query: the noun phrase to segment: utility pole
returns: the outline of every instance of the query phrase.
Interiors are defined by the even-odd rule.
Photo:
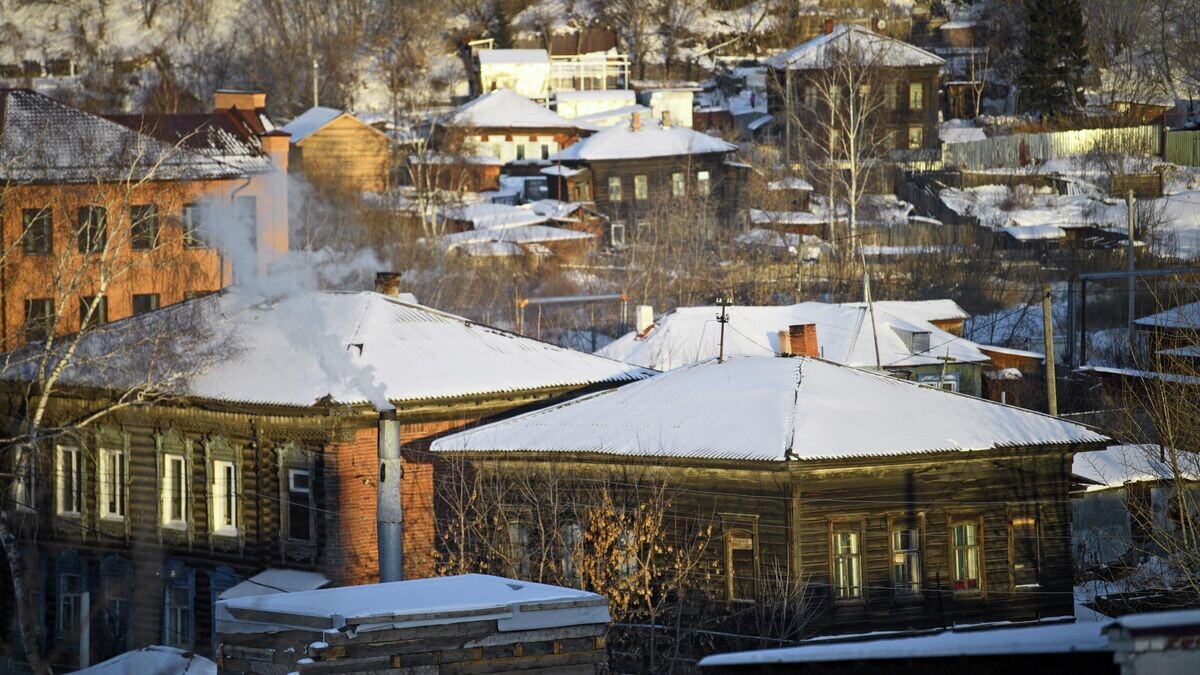
[[[724,352],[725,340],[725,326],[729,321],[729,317],[726,310],[733,302],[726,296],[722,296],[717,299],[717,303],[721,309],[721,313],[717,316],[717,320],[720,325],[719,350],[718,362],[722,364],[725,360]]]
[[[877,370],[881,370],[881,361],[876,322],[873,307],[873,303],[871,295],[869,270],[861,242],[858,242],[859,248],[860,256],[863,267],[863,287],[864,301],[866,304],[871,324]]]
[[[318,107],[319,103],[318,90],[318,84],[319,64],[318,60],[314,57],[312,64],[313,69],[312,82],[313,108]]]
[[[1127,303],[1127,336],[1130,350],[1133,346],[1134,323],[1135,317],[1135,264],[1134,251],[1135,229],[1134,192],[1131,188],[1127,194],[1127,221],[1128,227],[1127,240]]]
[[[1051,302],[1052,297],[1049,283],[1042,285],[1042,304],[1044,343],[1046,362],[1046,369],[1045,373],[1048,402],[1048,411],[1051,416],[1058,416],[1058,411],[1056,393],[1055,359],[1054,349]]]
[[[792,171],[792,133],[793,111],[793,95],[792,72],[791,68],[785,63],[785,99],[786,103],[785,138],[785,157],[788,171]]]

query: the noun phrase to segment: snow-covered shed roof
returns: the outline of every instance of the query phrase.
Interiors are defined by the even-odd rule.
[[[949,355],[952,360],[962,362],[986,362],[990,359],[971,342],[940,329],[923,317],[933,315],[946,315],[945,311],[924,309],[904,310],[904,303],[896,302],[886,309],[875,303],[875,331],[867,310],[860,302],[841,305],[814,302],[807,302],[789,306],[732,306],[727,309],[729,321],[725,335],[725,353],[731,355],[771,355],[779,352],[778,333],[792,325],[816,324],[821,358],[858,367],[876,366],[874,339],[878,334],[880,363],[885,368],[943,363],[940,357]],[[677,308],[661,316],[647,335],[640,336],[631,332],[598,351],[600,355],[659,370],[667,370],[717,357],[719,348],[718,306]],[[913,354],[907,334],[929,332],[929,349]]]
[[[1140,318],[1135,321],[1136,325],[1147,327],[1182,329],[1200,329],[1200,300],[1172,308],[1155,314]]]
[[[448,250],[454,250],[464,246],[483,243],[498,243],[527,244],[570,241],[594,238],[591,233],[544,225],[525,226],[471,230],[444,235],[440,240],[443,246]],[[468,251],[478,255],[484,251]]]
[[[711,153],[730,153],[736,150],[735,146],[720,139],[682,126],[674,125],[664,128],[660,122],[643,120],[640,129],[633,130],[631,122],[616,124],[562,150],[548,158],[552,161],[588,161],[633,159],[681,156]]]
[[[309,136],[347,113],[333,108],[317,106],[309,109],[281,128],[291,134],[291,143],[296,144],[304,140]]]
[[[1041,225],[1025,225],[1003,226],[998,229],[1013,239],[1019,241],[1029,241],[1060,240],[1066,238],[1066,233],[1064,229],[1056,225],[1045,224]]]
[[[970,451],[1009,447],[1106,443],[1108,438],[1086,427],[1046,415],[811,358],[734,357],[721,364],[716,359],[668,372],[636,383],[447,436],[434,442],[432,449],[441,452],[571,452],[635,456],[700,458],[776,462],[898,455],[945,451]],[[871,423],[863,424],[869,410]]]
[[[807,70],[827,68],[840,54],[852,52],[861,53],[864,61],[873,65],[895,67],[941,66],[946,62],[934,54],[897,39],[875,33],[863,27],[851,24],[839,24],[829,33],[820,35],[798,46],[767,59],[767,65],[777,69]]]
[[[893,659],[926,659],[1015,654],[1049,654],[1110,651],[1109,641],[1102,631],[1104,624],[1097,622],[1060,623],[1033,626],[1011,627],[1002,626],[988,629],[946,630],[929,635],[906,637],[881,637],[877,639],[848,641],[816,640],[800,646],[712,655],[704,658],[699,665],[703,668],[724,668],[740,666]]]
[[[794,190],[812,192],[814,189],[811,183],[799,177],[793,176],[789,176],[778,180],[770,181],[767,185],[767,189],[772,191],[787,190]]]
[[[649,119],[652,112],[651,108],[638,104],[615,109],[578,116],[573,120],[580,124],[585,124],[597,129],[609,128],[627,122],[633,114],[643,115],[643,119]]]
[[[567,129],[592,129],[587,123],[563,118],[553,111],[509,89],[498,89],[470,101],[457,108],[446,120],[446,125],[463,127],[496,128]]]
[[[227,600],[252,596],[315,590],[329,585],[329,579],[320,573],[300,570],[273,568],[269,568],[227,589],[219,594],[218,599]]]
[[[477,57],[480,64],[550,64],[549,52],[543,49],[488,49],[478,51]]]
[[[873,302],[876,311],[883,311],[912,322],[929,321],[965,320],[972,318],[957,302],[948,298],[939,299],[908,301],[881,300]],[[866,307],[865,303],[859,302],[850,302],[843,305],[855,307]]]
[[[1088,481],[1087,491],[1103,490],[1124,485],[1131,482],[1159,481],[1172,480],[1174,475],[1163,447],[1155,444],[1122,444],[1102,450],[1077,453],[1073,458],[1072,473]],[[1182,477],[1187,480],[1196,480],[1194,463],[1188,462],[1183,466]]]
[[[122,653],[110,659],[75,672],[84,675],[128,675],[134,673],[138,675],[217,675],[218,669],[213,661],[186,650],[167,646],[153,645]]]
[[[0,89],[0,180],[17,183],[119,181],[151,179],[164,180],[189,180],[231,178],[243,174],[237,167],[190,150],[183,144],[173,145],[134,130],[120,123],[85,112],[27,89]]]
[[[354,625],[359,630],[370,630],[374,627],[394,628],[494,620],[501,632],[543,628],[608,623],[609,617],[606,600],[602,596],[586,591],[481,574],[460,575],[223,600],[217,604],[249,626],[259,624],[265,629],[301,624],[309,628],[320,627],[335,630]]]
[[[547,222],[550,218],[527,206],[517,206],[496,202],[479,202],[463,205],[450,207],[444,210],[443,215],[447,218],[471,223],[474,229],[489,229],[535,225]]]
[[[183,356],[203,360],[175,385],[179,394],[220,401],[306,407],[325,401],[341,404],[373,404],[484,395],[635,380],[649,375],[645,370],[493,328],[447,313],[374,292],[305,292],[273,301],[237,288],[115,322],[83,338],[77,355],[63,375],[62,384],[122,390],[138,386],[147,372],[137,364],[144,355],[113,347],[141,338],[200,326]],[[39,349],[17,352],[2,377],[12,380],[28,379],[36,367]]]

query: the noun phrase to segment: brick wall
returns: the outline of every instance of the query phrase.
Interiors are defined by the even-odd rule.
[[[377,428],[358,429],[352,442],[331,444],[326,451],[326,509],[337,513],[336,517],[327,516],[326,541],[323,570],[335,586],[370,583],[378,581],[378,557],[376,523],[377,481],[378,471]],[[423,453],[408,451],[415,445],[419,450],[426,439],[445,431],[463,426],[471,421],[463,419],[401,425],[401,443],[404,450],[401,496],[404,513],[404,574],[406,579],[433,576],[436,570],[436,545],[433,498],[433,464]]]

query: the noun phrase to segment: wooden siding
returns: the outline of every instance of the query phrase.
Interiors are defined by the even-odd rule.
[[[385,191],[389,186],[389,177],[392,161],[391,145],[387,136],[350,116],[345,114],[293,145],[289,165],[294,170],[301,171],[315,185],[352,193]]]

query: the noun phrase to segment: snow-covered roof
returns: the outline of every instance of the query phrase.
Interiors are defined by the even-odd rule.
[[[471,230],[445,235],[439,240],[447,250],[453,250],[466,245],[490,242],[499,243],[525,244],[569,241],[594,238],[591,233],[543,225],[526,226]],[[478,251],[474,254],[479,255],[483,251]]]
[[[939,137],[942,143],[958,143],[982,141],[987,139],[986,133],[982,128],[971,126],[957,125],[953,125],[948,122],[941,125],[939,132]]]
[[[217,599],[228,600],[251,596],[315,590],[328,585],[330,580],[320,573],[300,570],[269,568],[247,579],[220,593]]]
[[[811,183],[801,178],[794,176],[790,176],[778,180],[770,181],[767,185],[767,189],[772,191],[785,190],[795,190],[812,192],[814,189]]]
[[[291,134],[291,143],[298,144],[309,136],[335,120],[345,114],[343,111],[333,108],[317,106],[309,109],[281,128]]]
[[[1165,630],[1176,635],[1184,633],[1193,635],[1195,631],[1186,631],[1180,629],[1200,627],[1200,609],[1182,609],[1178,610],[1155,612],[1150,612],[1119,617],[1105,626],[1105,630],[1124,629],[1134,633],[1152,633]]]
[[[1178,306],[1152,315],[1136,319],[1135,324],[1139,326],[1178,329],[1200,329],[1200,301]]]
[[[1019,357],[1045,360],[1045,354],[1041,352],[1031,351],[991,345],[977,344],[978,348],[986,353],[995,353]]]
[[[805,211],[781,211],[757,209],[751,208],[749,212],[750,221],[755,225],[772,224],[801,225],[820,225],[827,221],[824,217]]]
[[[147,372],[139,364],[144,355],[112,348],[112,344],[126,344],[136,337],[193,329],[187,355],[166,355],[163,360],[194,355],[205,360],[177,385],[178,393],[213,400],[299,407],[308,407],[325,400],[338,404],[373,404],[494,394],[635,380],[649,375],[648,371],[472,322],[464,318],[373,292],[302,292],[276,300],[266,300],[260,295],[236,288],[113,323],[83,338],[78,353],[63,375],[62,384],[122,390],[136,387]],[[40,349],[17,352],[2,377],[12,380],[28,379],[35,370]]]
[[[708,668],[724,668],[740,666],[891,659],[927,659],[972,656],[1023,654],[1051,654],[1110,651],[1109,640],[1102,632],[1103,624],[1099,622],[1082,622],[1070,623],[1065,622],[1023,627],[999,627],[987,629],[945,630],[934,634],[909,637],[886,637],[870,640],[838,641],[822,640],[801,646],[713,655],[703,658],[699,665]]]
[[[838,24],[831,32],[816,37],[798,46],[767,59],[767,64],[775,69],[786,68],[794,70],[820,69],[826,67],[841,54],[853,52],[861,54],[865,63],[881,66],[898,67],[940,66],[946,63],[943,59],[929,52],[897,39],[875,33],[865,28],[851,24]]]
[[[651,108],[638,104],[610,110],[578,116],[572,120],[580,124],[585,124],[598,129],[611,127],[629,121],[632,114],[642,115],[644,119],[650,119]]]
[[[603,597],[587,591],[479,574],[462,575],[343,587],[292,593],[249,597],[220,601],[218,605],[248,624],[261,623],[264,629],[288,626],[290,621],[300,620],[308,627],[337,629],[351,624],[361,631],[376,627],[403,628],[473,621],[496,621],[500,632],[604,623],[609,621],[607,603]]]
[[[231,178],[243,174],[237,167],[177,145],[166,143],[116,122],[88,113],[29,90],[21,89],[0,89],[0,181],[19,183],[72,183],[97,181],[186,180]]]
[[[504,64],[550,64],[549,53],[543,49],[488,49],[478,51],[477,57],[481,65]]]
[[[1046,224],[1042,225],[1029,225],[1007,226],[1000,227],[999,230],[1013,239],[1019,241],[1059,240],[1065,238],[1066,234],[1063,228],[1053,225]]]
[[[108,660],[74,672],[85,675],[128,675],[136,673],[138,675],[217,675],[218,670],[215,662],[186,650],[167,646],[152,645],[120,654]]]
[[[447,436],[434,442],[432,449],[441,452],[574,452],[634,456],[700,458],[757,461],[816,460],[1047,445],[1105,443],[1108,438],[1087,428],[1058,418],[905,381],[893,377],[810,358],[733,357],[722,363],[713,359],[618,388]],[[870,411],[871,423],[863,424],[865,412]]]
[[[446,208],[443,213],[446,218],[470,222],[475,229],[489,229],[535,225],[547,222],[550,218],[535,211],[531,207],[492,202],[481,202]]]
[[[457,108],[446,120],[447,125],[466,127],[493,128],[578,129],[591,129],[588,124],[579,120],[567,120],[551,110],[509,89],[498,89],[470,101]]]
[[[959,304],[950,298],[925,300],[909,301],[878,300],[873,302],[876,311],[881,311],[896,315],[908,321],[914,322],[929,321],[965,320],[972,317]],[[858,302],[850,302],[843,305],[855,307],[864,307],[866,303]]]
[[[636,93],[632,90],[605,89],[607,90],[559,91],[554,92],[553,97],[555,101],[626,101],[630,104],[636,103]]]
[[[1086,479],[1092,483],[1086,491],[1102,490],[1134,482],[1173,480],[1174,473],[1166,458],[1166,450],[1161,446],[1153,444],[1124,444],[1101,450],[1077,453],[1073,458],[1072,473]],[[1189,463],[1183,467],[1182,478],[1195,481],[1194,464]]]
[[[634,131],[630,122],[616,124],[570,146],[550,157],[550,161],[583,161],[614,160],[680,156],[710,153],[729,153],[737,150],[735,146],[720,139],[685,127],[674,125],[663,128],[660,122],[642,119],[641,129]]]
[[[872,325],[868,311],[858,303],[840,305],[815,302],[806,302],[789,306],[732,306],[727,309],[729,321],[725,335],[725,353],[732,355],[769,355],[778,353],[778,333],[792,325],[815,324],[822,358],[858,367],[874,367],[876,363]],[[667,370],[717,357],[719,349],[718,306],[677,308],[660,317],[648,334],[640,337],[631,331],[596,353],[609,357],[660,370]],[[931,315],[928,308],[905,309],[905,303],[896,302],[885,308],[875,302],[875,322],[881,366],[888,367],[939,364],[947,353],[952,360],[962,362],[986,362],[990,359],[971,342],[940,329],[923,317]],[[910,348],[906,333],[929,333],[929,350],[914,354]],[[940,318],[956,318],[935,310]]]

